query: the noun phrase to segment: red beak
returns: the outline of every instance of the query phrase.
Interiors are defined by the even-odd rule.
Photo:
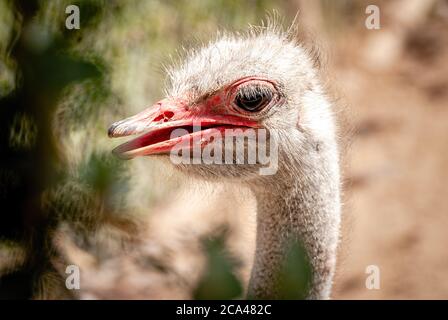
[[[192,141],[199,141],[202,146],[208,143],[210,136],[216,136],[217,130],[222,136],[226,129],[232,129],[239,128],[243,129],[260,127],[256,121],[244,118],[227,112],[225,106],[221,104],[214,106],[209,103],[200,104],[190,108],[183,100],[170,100],[166,99],[159,102],[153,106],[131,117],[112,124],[108,131],[109,137],[118,137],[141,134],[140,136],[115,148],[113,152],[120,157],[126,159],[131,159],[137,156],[144,156],[158,154],[168,154],[173,148],[181,142],[188,141],[192,149]],[[172,137],[172,132],[176,129],[184,129],[184,135]],[[200,126],[200,132],[195,128]]]

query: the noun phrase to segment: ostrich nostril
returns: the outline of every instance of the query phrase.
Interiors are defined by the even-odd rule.
[[[164,116],[165,120],[169,120],[170,119],[174,116],[174,112],[170,111],[168,111],[164,113]]]
[[[170,111],[167,111],[154,118],[154,120],[152,121],[157,122],[161,121],[165,122],[169,121],[174,115],[174,112]]]

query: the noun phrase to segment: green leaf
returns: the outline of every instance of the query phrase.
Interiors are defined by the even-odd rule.
[[[306,252],[303,246],[297,241],[291,241],[288,250],[287,257],[281,269],[279,276],[279,297],[282,299],[294,300],[299,299],[304,299],[307,297],[312,279],[312,269]]]
[[[222,237],[206,241],[205,245],[208,258],[208,267],[206,272],[200,281],[194,293],[194,299],[202,300],[206,299],[215,300],[225,300],[238,298],[242,293],[242,286],[240,282],[233,273],[233,268],[235,264],[229,256],[223,252],[224,246]]]

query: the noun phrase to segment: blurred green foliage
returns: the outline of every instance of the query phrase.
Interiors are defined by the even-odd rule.
[[[279,275],[279,298],[290,300],[305,299],[308,295],[312,279],[312,271],[309,259],[303,246],[297,241],[291,241],[288,246],[287,254]]]
[[[194,293],[194,299],[203,300],[223,300],[239,298],[242,293],[242,285],[233,272],[234,270],[235,263],[228,254],[225,253],[224,244],[224,236],[209,239],[204,242],[207,255],[207,268]]]
[[[125,163],[121,160],[104,153],[93,153],[90,157],[87,162],[81,164],[78,170],[80,181],[97,192],[103,200],[103,204],[107,207],[105,209],[112,212],[120,209],[125,211],[125,199],[124,199],[129,188],[128,174]]]
[[[68,170],[53,132],[54,120],[59,100],[65,87],[70,84],[90,78],[100,78],[101,72],[95,64],[70,50],[71,46],[70,42],[53,32],[41,21],[35,19],[40,5],[35,1],[17,1],[1,3],[2,8],[11,10],[15,20],[11,21],[11,34],[4,37],[8,42],[1,53],[3,63],[14,69],[15,77],[13,90],[3,90],[7,93],[0,98],[0,149],[2,156],[0,160],[1,213],[0,218],[0,240],[18,242],[25,249],[26,255],[22,265],[7,271],[0,279],[0,296],[7,298],[30,297],[43,274],[52,270],[51,260],[56,251],[52,247],[52,234],[57,225],[65,220],[52,210],[55,206],[43,204],[48,191],[60,188],[66,179]],[[10,68],[6,73],[12,72]],[[71,195],[76,198],[76,194]]]

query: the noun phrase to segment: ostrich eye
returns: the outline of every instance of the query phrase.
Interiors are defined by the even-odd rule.
[[[235,96],[235,104],[240,108],[246,111],[253,112],[259,111],[269,104],[272,98],[272,94],[268,92],[254,91],[256,92],[240,92]]]

